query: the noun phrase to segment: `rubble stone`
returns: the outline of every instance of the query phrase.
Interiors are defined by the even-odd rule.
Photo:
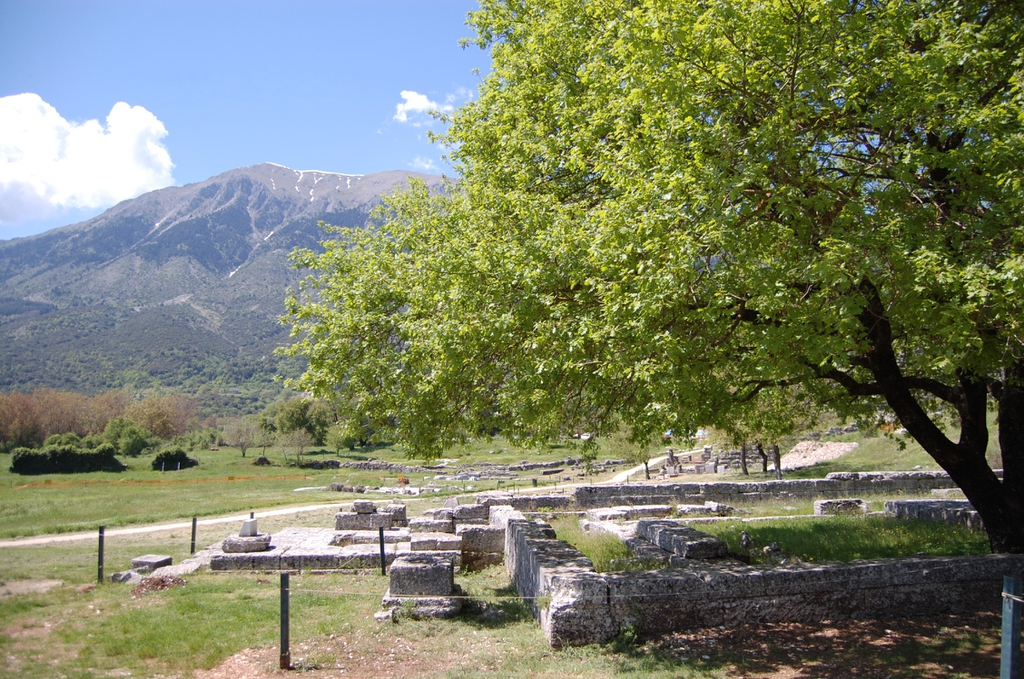
[[[869,507],[867,502],[862,499],[856,498],[845,498],[841,499],[820,500],[814,501],[814,515],[819,516],[860,515],[868,513]]]

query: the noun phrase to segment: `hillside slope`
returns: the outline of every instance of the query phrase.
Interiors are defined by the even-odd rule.
[[[399,189],[413,176],[439,190],[443,178],[398,170],[362,176],[294,170],[269,163],[229,171],[199,183],[155,191],[122,203],[91,220],[35,236],[0,242],[0,389],[25,391],[44,386],[90,392],[125,386],[138,389],[160,386],[187,390],[204,396],[209,405],[243,409],[281,389],[272,379],[279,370],[294,374],[299,368],[273,356],[273,348],[287,342],[287,329],[279,325],[286,290],[302,275],[291,267],[286,256],[296,247],[315,247],[327,237],[317,222],[362,229],[381,195]]]

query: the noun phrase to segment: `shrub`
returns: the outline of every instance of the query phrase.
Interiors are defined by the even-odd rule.
[[[21,448],[14,451],[10,472],[27,475],[75,473],[84,473],[102,471],[121,472],[128,468],[115,458],[115,449],[108,444],[90,452],[83,452],[72,446],[64,445],[50,446],[39,451]]]
[[[149,445],[148,439],[151,434],[129,418],[123,417],[112,418],[108,423],[103,435],[105,440],[116,447],[121,454],[136,457]]]
[[[200,462],[188,456],[181,448],[175,448],[161,453],[155,457],[151,465],[152,469],[156,471],[173,471],[198,466]]]

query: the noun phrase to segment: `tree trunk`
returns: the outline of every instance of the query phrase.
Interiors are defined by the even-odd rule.
[[[781,457],[779,447],[777,443],[773,443],[770,449],[772,453],[773,461],[775,468],[775,475],[777,480],[782,480]]]
[[[1001,482],[985,460],[988,441],[987,416],[988,389],[983,379],[965,371],[958,372],[959,384],[955,387],[944,386],[943,396],[956,407],[960,422],[960,440],[955,443],[937,426],[911,391],[893,350],[891,325],[876,290],[869,281],[862,284],[868,302],[859,320],[866,330],[870,345],[864,357],[882,395],[908,432],[956,483],[982,519],[993,553],[1024,553],[1024,486],[1021,479],[1024,459],[1024,362],[1019,361],[1004,371],[1001,388],[993,392],[999,406],[999,435],[1005,478]]]
[[[643,464],[645,472],[645,479],[649,481],[650,479],[650,473],[648,465],[648,461],[644,460]]]
[[[761,443],[756,441],[755,446],[755,450],[761,458],[762,464],[762,473],[767,474],[768,470],[768,456],[765,452]]]
[[[746,456],[747,454],[747,444],[745,441],[741,443],[740,450],[740,460],[742,472],[745,475],[749,475]]]

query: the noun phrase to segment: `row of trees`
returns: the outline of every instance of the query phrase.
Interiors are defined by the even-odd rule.
[[[222,428],[204,426],[200,421],[200,404],[195,398],[180,394],[152,396],[134,402],[125,391],[112,391],[94,396],[52,389],[38,389],[31,393],[0,393],[0,450],[58,445],[92,449],[101,443],[111,443],[119,454],[134,455],[164,440],[192,449],[221,443],[238,447],[244,456],[250,447],[278,444],[294,449],[299,453],[311,446],[327,446],[338,451],[367,445],[374,430],[367,425],[353,426],[340,418],[337,409],[325,400],[294,398],[273,403],[260,414],[228,420]]]
[[[199,402],[190,396],[178,394],[148,397],[135,403],[125,391],[112,391],[93,396],[66,391],[44,388],[27,394],[17,393],[0,394],[0,449],[8,450],[18,447],[38,447],[55,435],[73,435],[78,438],[103,435],[114,420],[117,431],[130,431],[129,423],[135,426],[147,437],[154,436],[162,440],[186,435],[198,425],[200,412]]]

